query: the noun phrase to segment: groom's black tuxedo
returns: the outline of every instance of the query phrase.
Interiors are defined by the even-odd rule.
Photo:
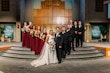
[[[62,46],[63,40],[62,33],[60,33],[62,32],[58,33],[58,36],[56,32],[55,36],[55,41],[57,46]]]
[[[61,31],[60,33],[56,33],[55,36],[56,47],[57,57],[60,64],[62,60],[62,49],[63,39]],[[61,45],[61,49],[60,47]]]

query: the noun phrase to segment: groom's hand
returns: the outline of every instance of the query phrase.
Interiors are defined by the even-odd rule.
[[[62,48],[62,46],[59,46],[59,48]]]

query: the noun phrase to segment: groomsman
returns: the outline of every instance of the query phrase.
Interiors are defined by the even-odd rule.
[[[74,21],[70,20],[70,28],[71,38],[70,36],[71,41],[70,39],[71,45],[71,50],[72,48],[74,52],[75,51],[74,46],[74,35],[75,37],[74,31],[74,27],[73,22]]]
[[[75,45],[77,48],[79,44],[78,40],[79,42],[78,37],[78,28],[77,21],[74,21],[74,31],[75,37],[74,35],[75,41]]]
[[[83,36],[84,28],[81,21],[78,21],[78,47],[80,45],[82,48],[83,44]]]
[[[59,62],[58,61],[59,65],[62,61],[62,47],[63,39],[62,35],[60,31],[60,28],[58,27],[57,26],[56,31],[57,31],[55,35],[56,48],[57,57]]]
[[[62,50],[63,48],[62,57],[63,58],[67,57],[66,56],[68,45],[68,36],[66,31],[66,27],[64,26],[62,26],[62,31],[63,43],[62,48],[63,46]]]
[[[72,48],[74,52],[75,51],[73,42],[74,36],[74,31],[70,24],[68,24],[67,27],[68,27],[67,31],[68,39],[68,49],[67,54],[70,55],[71,51]]]

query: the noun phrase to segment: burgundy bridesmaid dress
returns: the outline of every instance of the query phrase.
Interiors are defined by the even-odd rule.
[[[32,35],[30,33],[29,36],[29,47],[32,51],[31,47],[32,43],[31,45],[32,40],[30,39],[32,39]]]
[[[28,49],[29,47],[30,42],[29,37],[29,31],[27,34],[26,46]]]
[[[37,36],[35,39],[35,54],[38,55],[39,55],[39,38]]]
[[[26,44],[26,47],[29,48],[29,42],[30,44],[29,37],[29,32],[27,32],[26,35],[26,42],[25,40]]]
[[[24,37],[25,37],[24,40],[24,44],[26,48],[27,46],[27,33],[26,31]]]
[[[31,38],[32,36],[29,32],[28,35],[28,42],[27,47],[30,48],[32,47],[30,46],[31,44]],[[33,29],[33,26],[29,26],[29,29]]]
[[[32,37],[32,42],[31,46],[32,44],[31,48],[32,46],[32,51],[35,51],[36,39],[35,37]]]
[[[40,40],[39,44],[40,42],[39,49],[39,55],[41,53],[44,43],[44,42],[41,38]]]
[[[40,42],[39,49],[39,54],[40,54],[44,45],[44,41],[46,39],[47,33],[46,32],[42,34],[46,36],[42,38],[44,38],[44,40],[40,39],[38,40],[40,40],[39,44]]]
[[[31,43],[31,34],[29,34],[29,39],[28,48],[30,48],[31,50],[31,45],[30,47]]]
[[[25,37],[25,32],[22,32],[22,45],[24,48],[25,45],[25,41],[24,43],[25,38],[24,35]]]
[[[29,29],[33,29],[33,26],[29,26]]]

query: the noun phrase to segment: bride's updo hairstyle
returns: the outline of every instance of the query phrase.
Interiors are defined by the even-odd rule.
[[[54,34],[53,30],[50,30],[49,33],[50,35],[54,35]]]

